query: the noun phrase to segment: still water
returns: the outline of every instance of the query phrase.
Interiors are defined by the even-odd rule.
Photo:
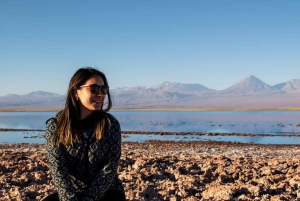
[[[256,134],[278,134],[283,136],[267,137],[257,136],[253,137],[223,136],[174,136],[144,135],[128,135],[128,138],[123,138],[123,141],[142,141],[150,139],[183,141],[194,140],[209,140],[228,141],[247,142],[267,144],[300,144],[300,137],[284,137],[283,134],[288,134],[295,135],[300,133],[300,111],[110,111],[119,121],[123,131],[140,131],[197,132],[235,133]],[[45,129],[45,121],[56,114],[56,112],[0,112],[0,128],[29,129]],[[0,132],[0,143],[12,143],[17,142],[44,143],[44,138],[32,138],[29,136],[38,136],[44,134],[37,132]]]

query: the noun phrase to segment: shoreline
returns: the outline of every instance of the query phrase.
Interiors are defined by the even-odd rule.
[[[135,148],[155,147],[156,147],[155,152],[162,153],[177,152],[181,152],[187,154],[192,154],[188,151],[192,146],[194,149],[193,154],[197,154],[195,150],[197,149],[201,150],[213,147],[215,148],[207,152],[198,152],[198,154],[213,154],[220,153],[229,156],[232,150],[230,150],[232,147],[242,149],[239,151],[248,152],[247,149],[251,148],[250,154],[255,152],[259,152],[263,149],[267,148],[266,153],[271,157],[278,156],[277,152],[281,152],[284,154],[283,150],[290,149],[286,154],[285,158],[293,158],[294,154],[293,151],[297,152],[296,156],[300,155],[300,144],[263,144],[247,143],[243,143],[227,141],[183,141],[161,140],[148,140],[144,142],[122,142],[122,147],[126,146],[125,150],[130,152],[128,146],[132,146]],[[45,150],[45,144],[31,143],[7,143],[3,144],[0,144],[0,150],[9,150],[23,151],[27,152],[29,150]],[[220,148],[227,148],[226,152],[220,152]],[[147,149],[140,149],[139,152],[147,151]],[[164,145],[169,145],[166,147],[162,146]],[[148,151],[153,151],[152,148]],[[202,147],[196,147],[200,145]]]
[[[204,108],[199,108],[195,107],[189,108],[176,108],[171,107],[169,108],[112,108],[111,111],[299,111],[300,107],[272,107],[268,108],[260,107],[252,107],[254,108],[248,107],[242,107],[234,108],[228,107],[220,108],[216,107]],[[35,111],[37,112],[54,111],[56,112],[62,110],[62,108],[0,108],[0,112],[28,112]]]
[[[197,201],[220,200],[228,201],[233,200],[265,200],[299,200],[300,182],[300,145],[287,145],[283,146],[273,145],[264,145],[218,142],[180,142],[158,141],[148,141],[147,143],[127,142],[122,144],[122,152],[119,169],[119,177],[124,185],[127,201],[144,200]],[[26,200],[33,201],[40,200],[45,196],[54,192],[54,186],[49,173],[49,169],[44,145],[32,144],[7,144],[0,146],[0,196],[0,201],[5,200],[17,201]]]
[[[133,135],[137,134],[142,135],[164,135],[169,136],[167,135],[186,136],[241,136],[256,137],[260,136],[265,137],[274,137],[278,136],[283,137],[300,137],[300,133],[298,132],[292,132],[294,133],[288,132],[281,132],[277,134],[275,133],[271,134],[267,133],[259,133],[255,134],[251,133],[236,133],[232,132],[228,133],[218,132],[186,132],[160,131],[122,131],[120,132],[124,135],[132,134]],[[0,132],[31,132],[29,131],[36,132],[45,132],[45,130],[43,129],[22,129],[4,128],[0,128]],[[42,137],[44,136],[39,136]]]

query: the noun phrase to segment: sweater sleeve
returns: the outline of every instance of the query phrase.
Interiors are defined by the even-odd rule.
[[[89,187],[87,194],[87,195],[95,200],[100,200],[109,188],[111,185],[116,176],[121,155],[121,131],[119,123],[116,119],[113,118],[111,124],[111,125],[105,140],[107,140],[109,147],[110,147],[108,153],[106,162],[104,166],[99,172],[96,176],[96,177]]]
[[[78,200],[76,196],[75,191],[72,185],[66,159],[66,154],[62,146],[57,146],[53,145],[51,141],[53,133],[56,127],[56,124],[55,119],[49,119],[46,123],[46,147],[47,155],[49,163],[50,173],[56,189],[58,193],[60,201],[76,201]]]

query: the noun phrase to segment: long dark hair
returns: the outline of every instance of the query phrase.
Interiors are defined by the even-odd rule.
[[[78,87],[82,85],[90,78],[95,75],[99,75],[103,80],[105,85],[109,86],[106,77],[104,73],[94,68],[87,67],[85,68],[80,68],[72,77],[69,83],[65,105],[64,109],[56,116],[57,124],[56,131],[55,129],[53,140],[53,144],[58,145],[62,144],[63,145],[72,145],[77,142],[81,142],[77,132],[76,123],[80,118],[80,109],[79,102],[76,100],[75,91]],[[106,114],[112,107],[112,102],[109,90],[107,96],[108,101],[107,108],[103,109],[103,103],[100,111],[96,111],[96,117],[98,121],[95,125],[94,132],[96,139],[98,140],[102,139],[104,135],[104,131],[107,125],[110,125],[110,122]]]

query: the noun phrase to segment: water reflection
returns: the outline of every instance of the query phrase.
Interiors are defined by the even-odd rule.
[[[110,111],[120,122],[122,130],[127,131],[136,131],[189,132],[214,132],[233,133],[251,133],[255,134],[276,133],[300,133],[300,127],[296,125],[300,124],[300,111]],[[29,129],[45,129],[45,121],[56,114],[56,112],[0,112],[0,128]]]
[[[45,124],[46,120],[52,117],[57,113],[53,112],[0,112],[0,128],[4,128],[23,129],[45,129]]]
[[[245,133],[251,133],[255,134],[262,133],[300,133],[300,127],[296,127],[300,120],[300,111],[165,111],[161,112],[157,111],[156,112],[142,111],[114,111],[113,114],[117,117],[121,124],[123,130],[142,131],[160,131],[183,132],[204,132]]]

